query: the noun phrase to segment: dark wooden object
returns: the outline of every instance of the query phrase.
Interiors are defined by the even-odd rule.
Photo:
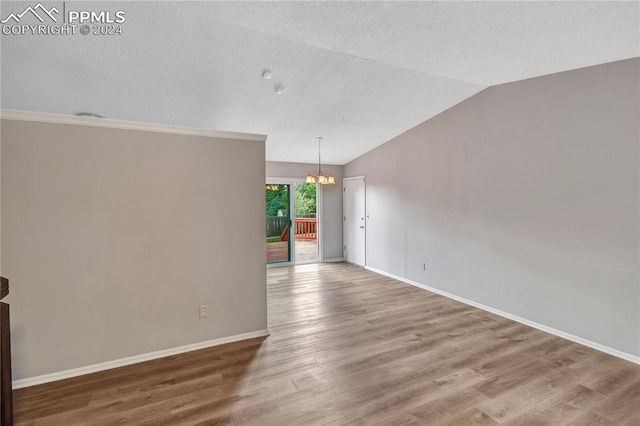
[[[0,365],[1,369],[0,374],[0,426],[13,426],[13,408],[12,385],[11,362],[10,324],[9,305],[5,303],[0,303]],[[0,276],[0,300],[9,294],[9,284],[8,279]]]

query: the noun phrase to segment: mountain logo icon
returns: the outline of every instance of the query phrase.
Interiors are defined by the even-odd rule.
[[[47,17],[48,16],[53,22],[57,23],[58,21],[56,17],[52,14],[57,14],[60,12],[54,7],[48,10],[41,4],[43,3],[39,3],[34,7],[28,6],[23,12],[16,14],[12,13],[5,19],[0,22],[3,24],[5,24],[12,20],[16,23],[19,23],[22,18],[29,13],[36,17],[41,23],[45,23],[44,22],[43,16]]]

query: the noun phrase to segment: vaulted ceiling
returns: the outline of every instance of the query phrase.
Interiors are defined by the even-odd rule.
[[[91,112],[115,119],[213,129],[267,134],[267,161],[314,162],[317,158],[316,136],[323,136],[323,162],[342,165],[489,86],[587,66],[640,56],[640,2],[169,2],[82,2],[66,2],[65,7],[87,10],[123,10],[126,16],[121,35],[1,35],[1,108],[69,114]],[[0,8],[2,20],[10,13],[19,12],[32,3],[2,1]],[[277,96],[274,85],[283,84],[286,92]],[[271,69],[272,79],[262,79],[263,69]],[[63,2],[42,2],[54,6]]]

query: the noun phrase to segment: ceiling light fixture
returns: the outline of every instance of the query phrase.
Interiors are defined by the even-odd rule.
[[[272,76],[272,74],[271,70],[267,69],[265,69],[262,74],[262,78],[265,79],[269,80]]]
[[[318,173],[316,174],[309,173],[306,178],[305,181],[306,184],[313,184],[317,183],[322,185],[327,184],[335,184],[335,179],[333,175],[329,174],[324,174],[321,169],[321,143],[322,137],[317,137],[316,139],[318,143]]]
[[[281,95],[285,92],[286,89],[285,88],[282,84],[279,84],[274,86],[274,91],[275,89],[276,94]]]

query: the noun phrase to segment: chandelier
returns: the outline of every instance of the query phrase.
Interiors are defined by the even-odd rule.
[[[325,184],[335,184],[335,179],[333,175],[323,173],[321,169],[321,143],[322,137],[317,137],[316,139],[318,143],[318,174],[308,173],[304,183],[310,184],[314,184],[316,183],[324,185]]]

